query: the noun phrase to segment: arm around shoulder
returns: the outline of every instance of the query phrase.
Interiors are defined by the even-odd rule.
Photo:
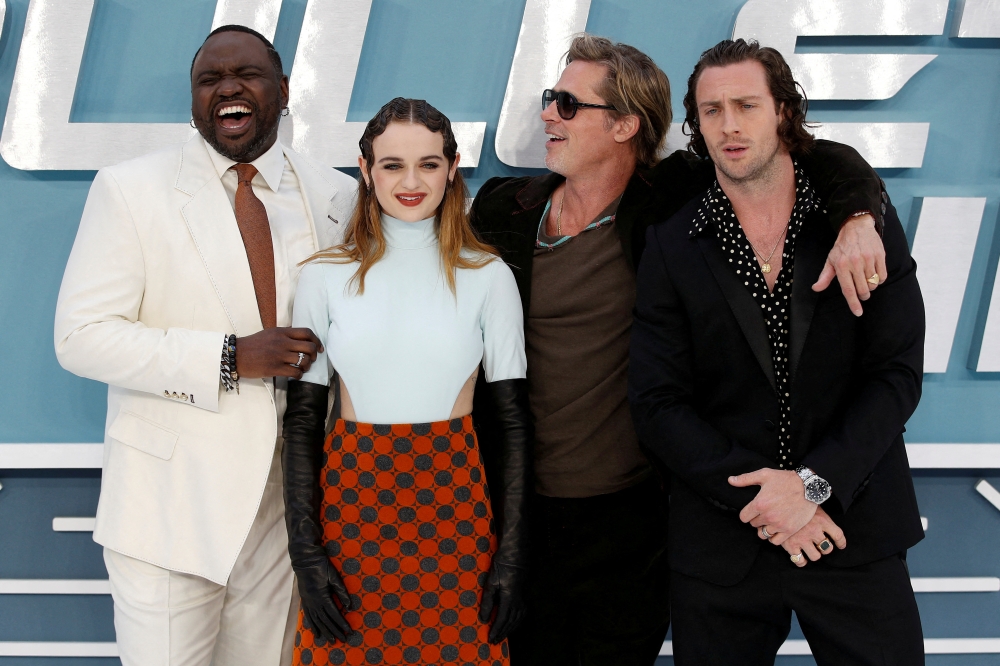
[[[875,219],[877,230],[882,231],[886,197],[882,180],[862,156],[851,146],[827,140],[816,140],[811,151],[795,157],[809,176],[813,186],[826,206],[832,228],[837,232],[851,216],[862,211],[869,211]]]

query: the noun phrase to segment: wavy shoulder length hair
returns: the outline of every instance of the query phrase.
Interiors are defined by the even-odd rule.
[[[454,164],[457,154],[457,143],[449,119],[426,101],[397,97],[383,106],[367,125],[359,144],[368,172],[368,181],[359,174],[357,202],[342,243],[314,255],[306,261],[331,261],[339,263],[359,262],[359,267],[349,283],[358,295],[363,293],[366,273],[385,255],[386,243],[381,226],[381,209],[372,184],[371,169],[375,161],[373,146],[374,139],[384,133],[390,124],[396,122],[422,125],[432,132],[441,134],[444,142],[443,153],[450,167]],[[454,295],[456,288],[455,271],[459,268],[481,268],[490,262],[498,253],[493,247],[481,241],[472,228],[466,210],[467,187],[460,171],[456,170],[454,178],[447,184],[442,202],[436,212],[441,263],[446,282]]]

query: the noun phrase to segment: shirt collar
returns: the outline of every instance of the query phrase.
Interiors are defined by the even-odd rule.
[[[258,171],[265,181],[268,187],[274,192],[278,191],[285,164],[285,158],[280,140],[276,139],[273,145],[263,154],[251,163]],[[207,147],[214,166],[220,179],[236,162],[220,154],[206,142]]]
[[[725,214],[733,209],[717,178],[704,196],[702,204],[696,213],[689,233],[690,237],[698,236],[712,223],[722,219]],[[797,212],[800,216],[819,208],[820,203],[806,175],[800,168],[797,162],[793,161],[796,187],[796,198],[793,210],[793,215]]]

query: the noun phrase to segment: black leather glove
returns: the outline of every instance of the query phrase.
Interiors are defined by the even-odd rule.
[[[533,430],[530,412],[526,378],[492,382],[487,385],[491,391],[499,427],[502,432],[501,492],[502,500],[500,522],[499,547],[493,558],[490,572],[484,588],[479,616],[480,622],[488,622],[496,607],[488,638],[491,643],[498,643],[508,636],[522,620],[525,613],[523,589],[527,566],[527,546],[528,536],[526,514],[531,479]]]
[[[322,542],[322,532],[318,519],[321,502],[319,479],[323,449],[325,423],[328,404],[328,387],[312,383],[290,380],[288,384],[287,405],[283,422],[283,460],[285,515],[291,563],[296,576],[306,625],[318,636],[330,642],[345,641],[352,630],[334,600],[335,595],[345,610],[350,607],[350,597],[339,574],[330,562]]]

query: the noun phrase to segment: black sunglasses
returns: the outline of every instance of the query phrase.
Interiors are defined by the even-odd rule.
[[[609,105],[602,105],[579,102],[572,94],[564,91],[558,92],[551,89],[545,89],[542,95],[542,102],[543,112],[554,100],[556,104],[559,116],[564,120],[568,120],[573,118],[579,108],[592,108],[599,109],[614,110],[614,107]]]

